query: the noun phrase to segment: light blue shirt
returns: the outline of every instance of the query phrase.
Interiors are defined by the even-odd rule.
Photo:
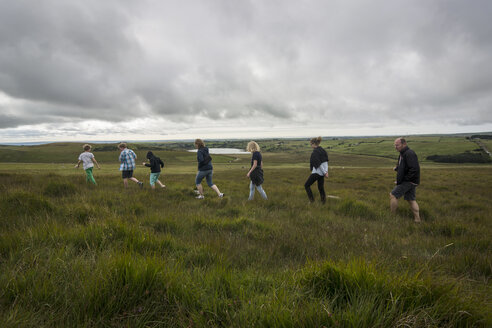
[[[134,170],[136,166],[135,162],[136,156],[136,154],[131,150],[127,148],[120,153],[119,159],[121,163],[120,167],[120,171],[129,170]]]
[[[321,176],[324,176],[328,171],[328,162],[324,162],[317,168],[313,168],[312,173],[313,174],[315,173]]]

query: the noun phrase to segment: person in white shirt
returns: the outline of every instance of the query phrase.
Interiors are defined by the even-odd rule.
[[[91,151],[91,146],[87,144],[83,145],[84,152],[79,155],[78,162],[76,166],[75,164],[75,168],[79,168],[80,164],[83,163],[83,169],[85,170],[86,174],[86,181],[89,182],[94,183],[92,184],[97,185],[92,173],[94,165],[94,162],[97,166],[99,170],[101,168],[100,167],[94,156],[90,151]]]

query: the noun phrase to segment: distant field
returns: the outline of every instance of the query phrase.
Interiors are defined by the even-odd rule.
[[[486,147],[488,151],[492,153],[492,140],[481,140],[481,141]]]
[[[395,161],[398,155],[393,146],[394,137],[378,138],[343,139],[335,138],[326,139],[322,142],[322,146],[327,149],[335,165],[346,166],[385,165],[391,160]],[[81,143],[55,143],[36,146],[0,146],[0,162],[31,163],[69,163],[76,162],[78,156],[82,151]],[[467,153],[481,154],[478,144],[463,137],[447,137],[414,137],[408,138],[409,146],[416,151],[421,162],[430,162],[426,158],[432,155],[449,155]],[[258,141],[266,158],[275,163],[303,163],[308,162],[311,151],[308,140],[271,139]],[[185,151],[194,147],[191,143],[162,142],[142,144],[138,143],[128,145],[137,153],[139,159],[143,160],[148,150],[152,150],[167,162],[178,164],[194,163],[196,154]],[[116,144],[94,144],[94,154],[99,161],[107,163],[117,163],[119,152]],[[235,140],[233,141],[215,141],[207,142],[208,147],[245,149],[248,140]],[[214,155],[214,163],[249,163],[248,155]],[[483,140],[483,144],[490,145],[491,141]],[[345,156],[348,154],[353,155],[362,155],[362,157]]]
[[[110,148],[94,152],[103,169],[93,171],[99,186],[86,185],[83,169],[73,169],[81,144],[66,144],[29,147],[0,147],[0,158],[8,158],[0,166],[0,327],[492,327],[492,201],[492,164],[448,165],[422,161],[422,180],[417,192],[423,222],[415,225],[408,205],[403,200],[395,218],[388,211],[388,194],[393,186],[396,155],[390,138],[375,143],[339,144],[342,140],[329,140],[330,176],[326,182],[327,193],[341,199],[328,199],[327,204],[308,204],[303,184],[309,173],[309,148],[306,141],[264,141],[265,184],[269,200],[263,201],[258,194],[253,202],[247,202],[249,180],[245,176],[250,164],[249,155],[213,155],[214,181],[227,196],[220,201],[207,186],[204,200],[194,199],[195,155],[179,149],[180,145],[136,145],[140,160],[150,148],[167,162],[161,177],[167,189],[151,191],[148,185],[149,169],[139,166],[134,175],[146,183],[142,191],[134,184],[124,191],[117,162],[118,152]],[[470,141],[454,138],[444,141],[424,137],[408,142],[418,153],[449,150],[465,151]]]

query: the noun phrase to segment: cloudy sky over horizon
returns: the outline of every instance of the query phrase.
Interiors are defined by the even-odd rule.
[[[217,0],[170,1],[64,0],[0,0],[0,142],[74,140],[146,140],[192,138],[239,138],[356,135],[398,135],[492,131],[492,1],[360,0],[349,1],[313,0],[245,0],[239,1]]]

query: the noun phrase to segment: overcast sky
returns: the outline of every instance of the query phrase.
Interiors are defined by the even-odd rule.
[[[349,1],[311,0],[179,0],[175,1],[131,0],[0,0],[0,142],[54,140],[136,140],[195,138],[254,138],[278,136],[392,135],[492,131],[492,1],[366,0]]]

